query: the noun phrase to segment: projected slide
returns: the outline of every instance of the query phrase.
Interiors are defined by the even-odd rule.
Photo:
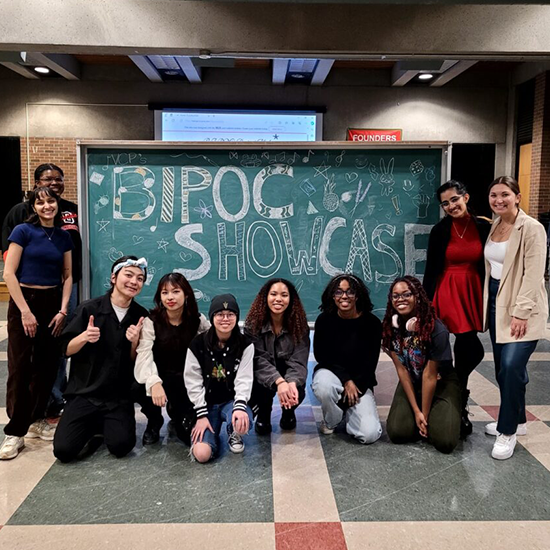
[[[237,142],[245,141],[284,142],[304,142],[321,140],[321,115],[313,112],[274,112],[270,111],[258,112],[183,111],[160,111],[162,126],[162,141]]]

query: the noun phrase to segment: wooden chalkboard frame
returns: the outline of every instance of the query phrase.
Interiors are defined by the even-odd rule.
[[[88,208],[88,183],[87,179],[88,167],[88,151],[96,149],[110,149],[117,151],[128,149],[185,149],[190,150],[197,149],[230,150],[253,149],[259,151],[287,149],[299,150],[332,149],[344,148],[349,150],[396,149],[440,149],[442,154],[441,165],[441,182],[450,179],[452,143],[447,141],[435,141],[431,142],[417,141],[403,141],[395,143],[372,143],[345,141],[295,142],[185,142],[110,140],[77,140],[77,184],[78,210],[83,247],[82,270],[82,281],[80,287],[80,301],[91,298],[90,255],[90,234]]]

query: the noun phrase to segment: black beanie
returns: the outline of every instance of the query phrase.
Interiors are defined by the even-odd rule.
[[[212,299],[209,311],[209,318],[211,323],[213,322],[213,318],[216,313],[225,310],[227,310],[235,313],[237,317],[237,323],[239,319],[240,311],[236,299],[233,295],[228,293],[215,296]]]

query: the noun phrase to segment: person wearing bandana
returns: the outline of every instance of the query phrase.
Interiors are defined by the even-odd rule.
[[[68,462],[77,458],[86,451],[87,444],[97,435],[103,436],[105,444],[110,453],[120,458],[126,455],[133,449],[136,439],[136,429],[134,407],[131,392],[136,351],[143,322],[148,312],[133,299],[141,292],[147,273],[147,261],[133,256],[124,256],[113,264],[111,271],[111,289],[103,296],[86,301],[78,307],[72,320],[62,334],[62,346],[66,356],[71,358],[71,369],[65,396],[67,403],[54,437],[54,454],[61,462]]]

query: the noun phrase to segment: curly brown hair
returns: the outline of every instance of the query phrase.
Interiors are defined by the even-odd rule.
[[[396,336],[399,347],[399,351],[401,351],[406,333],[405,323],[401,321],[399,314],[395,310],[392,299],[393,290],[396,284],[401,283],[405,283],[414,296],[416,301],[415,317],[417,318],[418,336],[422,352],[425,352],[431,341],[431,335],[434,329],[436,317],[435,311],[421,283],[417,278],[410,276],[405,276],[394,279],[389,291],[386,311],[382,325],[382,347],[387,354],[394,350],[391,342]],[[398,317],[398,328],[393,328],[392,317],[397,313]]]
[[[281,278],[275,278],[266,282],[262,287],[255,298],[250,308],[245,321],[245,327],[252,335],[257,336],[260,332],[263,326],[271,320],[271,313],[267,304],[267,297],[271,288],[274,284],[281,283],[285,285],[289,292],[290,301],[288,306],[284,313],[283,320],[283,326],[292,336],[294,343],[300,342],[309,329],[306,314],[298,293],[294,285],[288,280]]]
[[[361,278],[349,273],[344,273],[335,276],[330,280],[322,294],[319,310],[323,312],[334,313],[338,310],[334,300],[334,294],[343,280],[347,281],[351,289],[355,291],[356,295],[356,308],[359,313],[370,313],[373,309],[373,304],[370,298],[370,294],[368,289]]]

